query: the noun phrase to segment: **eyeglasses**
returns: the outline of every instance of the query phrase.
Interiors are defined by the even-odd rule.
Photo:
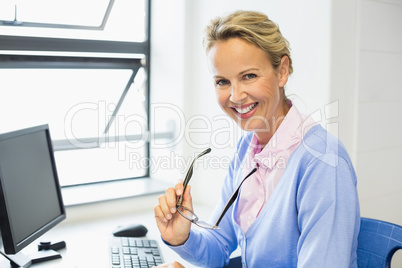
[[[193,166],[195,161],[200,157],[210,152],[212,150],[208,148],[208,149],[201,153],[195,158],[191,164],[183,183],[184,188],[183,193],[179,198],[176,206],[178,213],[194,224],[202,228],[211,229],[217,230],[220,229],[218,226],[223,217],[227,211],[237,198],[240,188],[244,181],[257,171],[257,168],[254,168],[241,182],[234,193],[232,195],[225,206],[218,219],[214,225],[210,225],[210,224],[204,221],[199,220],[198,216],[190,209],[186,207],[181,205],[184,193],[190,179],[193,173]]]

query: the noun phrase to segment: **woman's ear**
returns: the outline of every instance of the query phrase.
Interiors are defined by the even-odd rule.
[[[286,84],[288,80],[289,74],[289,59],[286,55],[282,57],[281,62],[277,70],[278,80],[280,89],[281,88],[283,88]]]

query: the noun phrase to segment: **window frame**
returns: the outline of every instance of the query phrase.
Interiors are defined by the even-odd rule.
[[[107,22],[112,8],[114,4],[115,0],[109,0],[109,2],[105,11],[105,13],[99,26],[88,26],[71,24],[64,24],[46,23],[42,23],[22,21],[18,20],[17,16],[18,10],[18,6],[16,3],[14,10],[14,20],[10,21],[4,20],[0,20],[0,25],[13,26],[33,27],[38,28],[56,28],[75,29],[98,30],[103,30]]]
[[[137,72],[139,68],[144,67],[146,74],[145,91],[148,132],[150,124],[150,65],[151,51],[150,47],[151,43],[151,0],[146,0],[145,40],[141,42],[113,41],[40,37],[0,35],[0,68],[82,68],[117,69],[127,68],[133,70],[133,74]],[[128,184],[132,184],[134,180],[138,180],[138,184],[148,183],[150,174],[150,168],[147,164],[145,175],[144,177],[122,178],[117,180],[62,187],[64,192],[68,192],[73,197],[74,187],[108,187],[116,181],[124,187],[124,180]],[[89,203],[104,200],[128,197],[129,196],[99,196],[89,200],[84,198],[82,201],[76,200],[65,201],[66,205],[75,205],[83,203]],[[150,187],[143,187],[144,191],[133,193],[133,195],[144,195],[163,191],[165,186],[161,187],[149,182]],[[62,141],[55,141],[55,151],[68,149]],[[150,155],[150,141],[147,139],[145,152],[148,158]],[[54,55],[48,52],[62,52],[72,54],[72,56],[66,56]],[[89,53],[91,56],[83,56],[78,54],[81,53]],[[125,98],[122,94],[121,98]]]

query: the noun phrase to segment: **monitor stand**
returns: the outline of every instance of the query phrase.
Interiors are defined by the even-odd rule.
[[[34,254],[29,256],[25,255],[21,252],[18,253],[14,255],[8,255],[0,251],[0,253],[4,256],[10,261],[11,267],[17,267],[26,268],[32,265],[32,264],[42,262],[59,258],[61,258],[61,255],[57,252],[53,250],[41,250]]]

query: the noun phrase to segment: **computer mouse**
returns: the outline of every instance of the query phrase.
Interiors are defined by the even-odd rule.
[[[146,227],[140,224],[130,224],[132,225],[119,226],[113,233],[114,236],[121,237],[142,237],[146,235],[148,231]]]

